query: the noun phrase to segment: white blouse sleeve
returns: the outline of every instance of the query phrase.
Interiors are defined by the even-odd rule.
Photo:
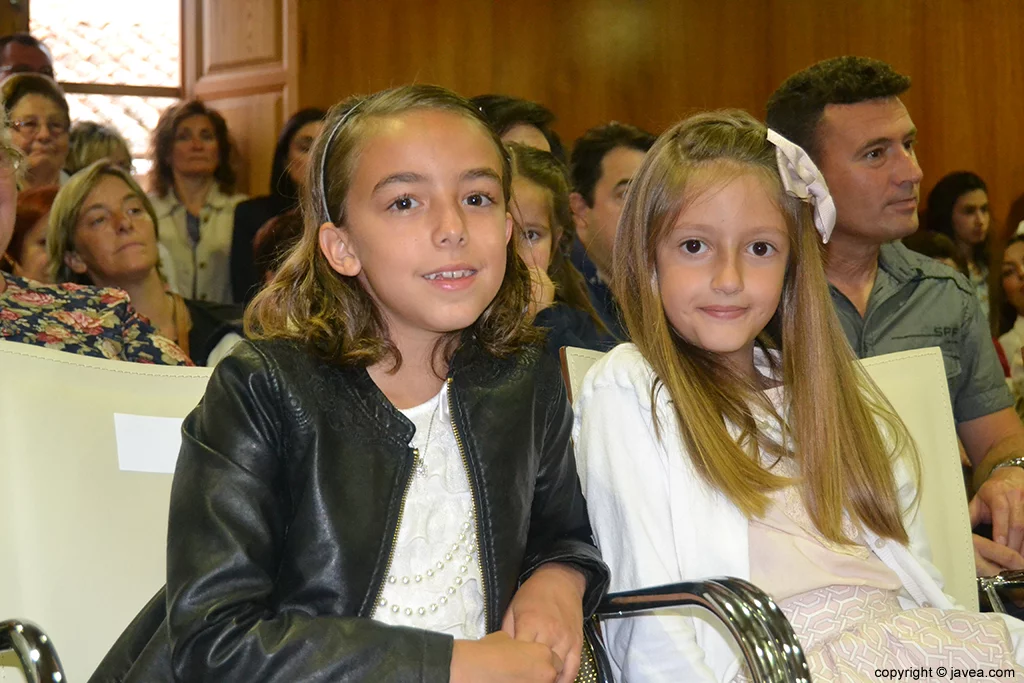
[[[654,433],[648,403],[650,381],[634,386],[630,380],[637,380],[636,363],[628,354],[612,352],[588,373],[575,408],[574,439],[579,471],[596,540],[611,571],[610,591],[616,592],[683,581],[673,528],[668,456]],[[607,619],[602,622],[606,643],[620,682],[646,682],[713,681],[718,680],[706,661],[693,624],[698,608],[673,608],[626,618]]]

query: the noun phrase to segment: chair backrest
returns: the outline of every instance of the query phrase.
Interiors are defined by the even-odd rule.
[[[562,347],[560,351],[562,371],[570,402],[574,403],[581,389],[583,380],[587,372],[604,354],[603,352],[574,347]]]
[[[95,359],[16,343],[0,342],[0,495],[4,509],[0,519],[0,619],[23,618],[37,622],[53,640],[70,680],[85,681],[122,631],[166,580],[166,531],[173,462],[180,445],[180,422],[203,396],[211,369],[145,365]],[[0,668],[0,681],[11,670]]]
[[[968,609],[978,610],[978,603],[972,538],[954,422],[941,352],[935,347],[877,356],[859,362],[884,394],[905,424],[920,453],[922,464],[920,508],[932,552],[932,560],[945,578],[945,591]],[[565,346],[562,350],[563,372],[571,399],[578,395],[585,374],[603,353]]]
[[[879,356],[861,360],[861,364],[884,394],[906,426],[918,449],[921,460],[920,510],[932,553],[932,560],[945,579],[944,590],[968,609],[978,611],[978,597],[972,536],[958,442],[941,351],[935,346]]]

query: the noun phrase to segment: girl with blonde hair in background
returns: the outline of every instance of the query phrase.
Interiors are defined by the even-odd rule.
[[[507,143],[513,170],[511,212],[516,224],[515,242],[518,254],[530,270],[533,292],[531,306],[535,324],[548,330],[547,347],[556,357],[562,345],[605,350],[616,344],[591,304],[584,279],[568,257],[575,235],[569,196],[570,192],[566,167],[549,152],[517,143]]]

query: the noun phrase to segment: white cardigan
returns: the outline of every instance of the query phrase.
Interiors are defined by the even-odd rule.
[[[587,374],[575,406],[574,439],[580,476],[596,540],[611,571],[610,591],[615,592],[718,576],[731,576],[749,580],[748,519],[724,495],[706,485],[696,472],[685,452],[666,390],[659,392],[657,405],[661,442],[654,435],[649,399],[654,373],[633,344],[622,344],[606,355]],[[737,672],[741,655],[728,632],[701,608],[677,608],[603,622],[605,638],[619,682],[730,681]],[[961,609],[942,590],[942,577],[929,560],[930,552],[922,521],[912,512],[904,518],[911,543],[909,548],[864,529],[872,550],[904,583],[899,599],[904,608],[932,606],[947,609]],[[898,462],[896,472],[900,500],[905,510],[915,496],[915,485],[908,467]],[[1024,622],[1006,616],[1018,662],[1024,662]]]

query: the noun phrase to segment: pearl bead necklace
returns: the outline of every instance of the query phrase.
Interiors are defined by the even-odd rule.
[[[445,568],[454,569],[454,575],[443,590],[427,605],[411,606],[403,606],[394,602],[390,603],[390,611],[395,614],[401,613],[408,617],[415,615],[422,617],[429,613],[433,614],[448,605],[450,599],[465,583],[463,576],[469,572],[469,568],[477,553],[476,542],[476,533],[472,531],[472,521],[467,521],[462,524],[457,543],[452,544],[450,551],[424,571],[411,576],[405,575],[401,576],[389,575],[386,580],[391,586],[409,586],[413,584],[422,584],[425,580],[440,579]],[[377,604],[381,609],[388,608],[389,602],[385,597],[381,596]],[[456,568],[455,559],[463,550],[465,553],[460,564]]]

